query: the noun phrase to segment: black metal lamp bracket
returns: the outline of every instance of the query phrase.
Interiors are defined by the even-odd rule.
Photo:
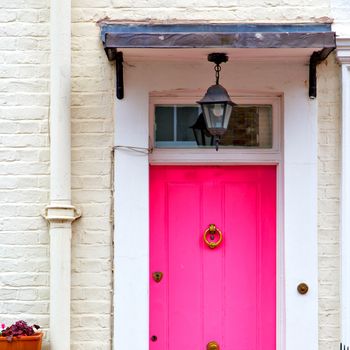
[[[309,98],[314,100],[317,96],[317,65],[319,64],[327,58],[330,53],[335,49],[333,48],[325,48],[321,50],[313,52],[313,53],[310,58],[309,67]]]

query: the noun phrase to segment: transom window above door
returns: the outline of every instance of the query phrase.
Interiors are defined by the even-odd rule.
[[[205,127],[205,123],[199,105],[195,104],[154,104],[154,143],[156,148],[204,148],[215,147],[213,138],[208,132]],[[273,108],[272,104],[240,104],[233,108],[227,131],[220,139],[220,147],[229,148],[264,149],[269,149],[273,148]]]

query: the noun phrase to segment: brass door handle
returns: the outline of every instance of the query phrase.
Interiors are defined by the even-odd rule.
[[[220,348],[217,342],[213,341],[212,341],[208,343],[207,346],[207,350],[220,350]]]

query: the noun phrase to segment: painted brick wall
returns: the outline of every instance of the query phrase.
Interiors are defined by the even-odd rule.
[[[12,0],[0,2],[0,211],[0,319],[7,324],[15,320],[24,319],[31,323],[35,322],[48,328],[49,297],[49,258],[47,225],[40,212],[48,201],[49,171],[48,109],[49,105],[49,27],[48,23],[49,13],[49,0],[30,0],[26,1]]]
[[[73,224],[72,257],[72,350],[89,350],[110,349],[111,340],[112,282],[112,210],[112,150],[114,130],[113,117],[113,99],[115,95],[113,82],[114,76],[112,66],[107,60],[96,31],[96,26],[93,24],[80,31],[73,24],[72,83],[72,186],[73,192],[72,200],[75,205],[82,209],[83,217]],[[80,35],[84,35],[82,47],[78,42],[82,39]]]
[[[7,0],[0,3],[0,194],[0,321],[8,324],[21,318],[44,327],[48,339],[49,303],[49,239],[47,223],[39,214],[49,201],[49,138],[48,134],[49,120],[49,0]],[[100,44],[97,25],[89,23],[87,32],[75,33],[73,38],[72,97],[72,117],[73,201],[83,212],[83,217],[73,225],[72,254],[72,349],[110,349],[111,301],[111,236],[111,152],[113,128],[113,73]],[[75,39],[78,35],[85,35],[82,46],[78,46]],[[44,349],[48,349],[49,342],[45,341]],[[87,34],[91,27],[93,35]]]
[[[96,21],[103,17],[108,17],[115,20],[146,21],[154,20],[155,21],[171,21],[175,20],[182,21],[196,21],[229,22],[274,22],[278,23],[285,22],[304,22],[323,21],[325,16],[329,16],[330,9],[329,0],[322,0],[318,1],[314,0],[307,1],[299,0],[218,0],[214,1],[206,0],[175,0],[170,2],[167,0],[114,0],[73,0],[73,21],[79,22]]]
[[[340,340],[340,315],[339,310],[340,306],[339,287],[340,278],[339,233],[339,197],[340,175],[340,149],[339,145],[340,139],[340,69],[333,53],[327,60],[318,67],[318,90],[319,124],[318,169],[319,173],[318,178],[318,209],[319,259],[319,338],[320,350],[338,349]]]
[[[347,0],[330,0],[331,8],[331,17],[334,18],[333,29],[337,32],[337,36],[349,36],[350,30],[350,2]]]
[[[115,97],[114,78],[114,65],[108,62],[99,38],[99,29],[95,22],[105,10],[105,5],[98,1],[72,1],[72,134],[72,202],[83,211],[83,217],[73,224],[72,258],[72,350],[107,350],[111,349],[112,311],[112,254],[113,250],[112,205],[112,152],[114,129],[114,101]],[[86,14],[90,11],[95,14],[93,19]]]

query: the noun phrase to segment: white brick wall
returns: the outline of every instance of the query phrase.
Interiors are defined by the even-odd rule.
[[[319,195],[318,208],[319,218],[318,222],[319,244],[319,338],[320,350],[338,349],[340,340],[340,315],[339,310],[340,306],[339,287],[340,272],[339,239],[339,215],[340,151],[339,143],[340,139],[340,74],[339,67],[335,61],[334,53],[325,62],[318,66],[318,88],[319,124],[319,161],[318,165],[319,173],[318,181]]]
[[[49,305],[49,256],[47,223],[39,214],[48,202],[49,176],[49,140],[48,136],[49,112],[49,0],[41,1],[28,0],[22,1],[11,0],[0,3],[0,96],[1,112],[0,135],[0,288],[0,319],[6,323],[22,318],[32,323],[39,323],[47,332]],[[111,152],[113,129],[113,73],[100,44],[98,27],[93,23],[87,23],[90,33],[82,31],[87,36],[83,48],[74,42],[78,34],[73,32],[72,101],[72,144],[73,202],[83,210],[83,218],[73,224],[72,271],[72,349],[110,349],[111,323],[111,236]],[[49,348],[46,341],[44,348]]]
[[[73,0],[73,10],[72,17],[73,21],[79,23],[94,22],[99,19],[107,16],[112,19],[120,20],[141,21],[147,20],[164,21],[200,21],[223,22],[274,22],[278,23],[285,22],[306,22],[322,20],[323,16],[329,16],[330,9],[328,0],[322,0],[318,1],[314,0],[307,1],[299,0],[218,0],[214,1],[204,0],[196,0],[192,1],[182,0],[175,0],[170,2],[166,0],[138,0],[134,1],[128,0]]]
[[[37,323],[46,328],[48,327],[49,297],[49,260],[47,223],[40,215],[41,210],[48,201],[49,169],[48,131],[49,81],[49,49],[48,0],[38,1],[0,1],[0,211],[0,319],[7,324],[19,319],[24,319],[31,323]]]
[[[333,29],[336,31],[338,36],[345,36],[349,37],[350,35],[350,2],[347,0],[330,0],[331,6],[331,15],[334,19]]]

